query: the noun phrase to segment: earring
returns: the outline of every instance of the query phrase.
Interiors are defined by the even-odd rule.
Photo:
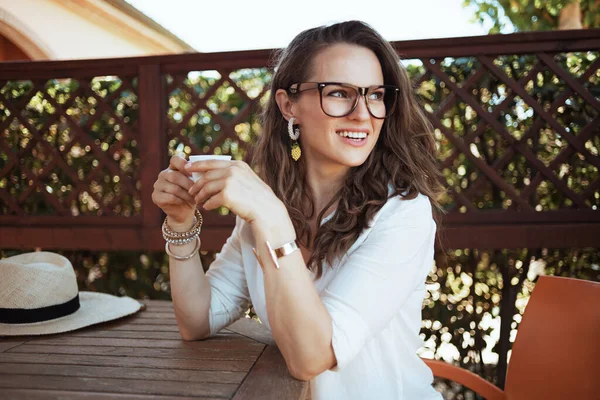
[[[294,128],[294,124],[295,118],[291,117],[288,123],[288,133],[290,138],[293,142],[291,150],[291,155],[295,162],[301,157],[301,149],[297,141],[300,135],[300,131],[298,127]]]

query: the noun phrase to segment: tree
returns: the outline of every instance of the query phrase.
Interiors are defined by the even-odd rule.
[[[511,28],[517,31],[536,31],[560,29],[593,28],[600,28],[600,0],[474,0],[464,0],[463,5],[467,7],[473,7],[476,20],[485,25],[492,24],[489,33],[505,33],[510,32]]]

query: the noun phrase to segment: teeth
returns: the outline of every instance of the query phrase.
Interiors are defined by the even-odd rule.
[[[342,132],[337,132],[337,134],[343,137],[347,137],[355,139],[363,139],[367,137],[367,134],[363,132],[356,132],[340,131]]]

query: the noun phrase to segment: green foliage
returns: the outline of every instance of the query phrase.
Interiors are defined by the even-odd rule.
[[[141,208],[139,196],[139,168],[140,162],[135,135],[131,130],[138,120],[138,105],[135,91],[136,79],[130,84],[124,85],[124,81],[115,77],[97,77],[88,82],[81,82],[75,79],[51,80],[36,86],[30,81],[10,81],[0,88],[0,98],[6,98],[13,104],[21,105],[15,114],[0,100],[0,121],[8,124],[2,136],[7,149],[0,152],[0,170],[12,160],[18,160],[13,173],[0,176],[0,189],[7,189],[11,197],[22,200],[21,207],[25,213],[33,215],[115,215],[130,216],[139,215]],[[4,215],[11,212],[6,203],[0,203],[0,209]],[[50,196],[57,201],[48,201]]]
[[[168,151],[172,154],[183,145],[182,151],[188,154],[221,154],[232,155],[232,159],[245,159],[249,145],[254,142],[261,132],[260,119],[257,110],[250,101],[260,96],[259,103],[264,104],[269,96],[264,91],[272,76],[266,68],[237,70],[229,74],[229,80],[224,80],[217,71],[191,71],[169,94],[167,115],[171,126],[168,133],[171,138]],[[223,136],[223,124],[235,123],[231,136],[222,141],[218,140]],[[167,76],[167,82],[172,83],[176,77]]]
[[[463,0],[463,6],[473,8],[475,20],[485,25],[490,25],[489,34],[505,33],[513,27],[515,31],[534,31],[553,30],[558,28],[560,12],[566,5],[578,0]],[[582,14],[582,24],[584,28],[600,28],[600,3],[596,0],[579,0]]]
[[[548,69],[531,72],[537,60],[529,55],[496,57],[492,63],[504,75],[504,80],[491,73],[484,74],[481,78],[466,85],[475,72],[484,68],[476,58],[447,58],[438,63],[447,78],[435,75],[428,79],[419,79],[426,72],[422,66],[413,65],[408,69],[420,83],[415,89],[426,111],[433,112],[444,104],[444,114],[437,114],[442,127],[435,127],[439,155],[450,193],[442,200],[448,209],[458,208],[465,213],[468,207],[457,202],[458,198],[454,193],[461,193],[473,200],[473,205],[479,209],[513,209],[519,207],[513,199],[494,185],[474,162],[473,157],[495,167],[507,184],[518,192],[531,191],[530,205],[539,211],[573,207],[573,200],[566,192],[559,190],[546,174],[541,173],[526,157],[523,150],[516,152],[512,142],[521,140],[542,164],[551,168],[572,193],[589,194],[585,202],[585,207],[597,207],[600,203],[600,195],[590,186],[599,176],[598,168],[590,161],[598,156],[600,141],[597,135],[593,135],[585,142],[586,154],[573,152],[561,162],[556,161],[559,154],[569,147],[568,135],[577,135],[599,116],[599,112],[574,93],[561,100],[572,89]],[[558,54],[554,59],[560,67],[570,71],[574,77],[581,79],[589,91],[596,96],[600,95],[600,71],[593,71],[587,80],[582,78],[597,56],[598,52]],[[530,101],[525,100],[513,92],[506,82],[510,79],[527,81],[524,88]],[[468,140],[470,155],[457,152],[450,139],[451,135]],[[532,107],[536,103],[555,117],[558,125],[541,117]],[[449,83],[456,83],[469,91],[468,97],[460,96],[449,87]],[[531,183],[537,179],[541,181],[532,191]],[[556,129],[557,125],[565,129],[561,132]]]

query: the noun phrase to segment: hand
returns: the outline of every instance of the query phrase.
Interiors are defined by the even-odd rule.
[[[189,173],[194,172],[202,172],[201,176],[191,187],[187,193],[192,196],[197,204],[203,203],[203,209],[210,210],[223,206],[227,208],[250,224],[259,219],[281,209],[284,205],[275,195],[269,186],[260,179],[248,164],[242,161],[208,160],[204,160],[186,164],[185,170]]]
[[[187,192],[192,186],[193,182],[190,178],[190,174],[184,168],[187,161],[179,155],[175,155],[170,160],[170,164],[168,168],[160,172],[157,180],[154,184],[154,189],[152,195],[152,201],[167,214],[169,221],[169,227],[176,231],[186,231],[193,225],[193,221],[196,204],[192,196]]]

